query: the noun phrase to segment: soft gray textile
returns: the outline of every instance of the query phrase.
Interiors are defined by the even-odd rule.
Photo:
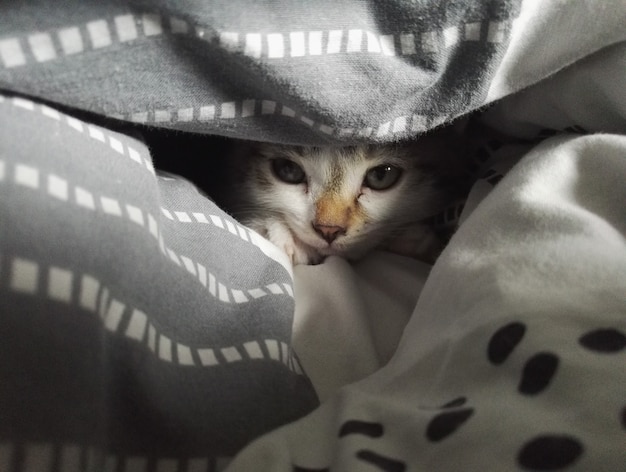
[[[494,0],[474,2],[338,2],[334,0],[277,2],[250,0],[212,2],[80,0],[58,2],[39,0],[16,8],[4,7],[0,19],[0,86],[101,114],[143,123],[271,141],[323,143],[354,140],[385,141],[411,136],[483,105],[491,81],[509,41],[510,28],[519,11],[519,0]]]
[[[318,401],[290,346],[294,302],[292,281],[286,257],[256,235],[235,222],[185,180],[155,175],[148,149],[138,141],[24,99],[0,97],[0,300],[2,353],[0,357],[2,420],[0,427],[0,442],[27,455],[31,443],[46,442],[63,450],[69,447],[94,448],[98,461],[105,454],[209,457],[230,455],[255,436],[310,411]]]

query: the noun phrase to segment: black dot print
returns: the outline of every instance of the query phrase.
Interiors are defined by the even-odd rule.
[[[489,342],[487,355],[490,362],[495,365],[501,365],[509,356],[520,342],[524,336],[526,331],[526,327],[523,323],[515,322],[506,325],[498,330],[491,338]]]
[[[583,446],[578,440],[570,436],[560,435],[546,435],[537,437],[525,444],[518,455],[518,463],[525,468],[537,471],[552,471],[559,470],[572,465],[581,455],[583,451]]]
[[[359,450],[356,455],[357,459],[376,467],[384,472],[404,472],[406,468],[406,464],[401,461],[381,455],[371,450]],[[338,436],[341,438],[352,434],[363,435],[375,439],[382,437],[384,434],[384,429],[381,423],[361,421],[362,420],[347,420],[341,427]],[[306,469],[294,469],[294,472],[306,472]]]
[[[406,469],[406,463],[392,459],[381,455],[369,450],[362,450],[357,453],[357,458],[372,465],[376,466],[381,470],[385,472],[404,472]]]
[[[626,348],[626,335],[615,329],[598,329],[585,334],[579,339],[579,343],[584,347],[592,351],[600,353],[616,353]]]
[[[524,367],[521,380],[518,389],[520,393],[528,395],[534,395],[540,393],[548,387],[556,372],[558,367],[559,359],[555,354],[549,353],[538,353],[529,359],[526,363]]]
[[[468,400],[464,397],[459,397],[441,406],[442,409],[459,407],[464,405],[467,401]]]
[[[437,442],[444,439],[453,433],[471,417],[474,412],[474,408],[466,408],[455,411],[440,413],[432,419],[428,425],[426,433],[427,439],[432,442]]]
[[[354,434],[359,434],[374,438],[382,437],[383,433],[383,426],[379,423],[375,423],[355,420],[351,420],[344,423],[341,428],[339,433],[339,437],[343,437],[347,435]]]

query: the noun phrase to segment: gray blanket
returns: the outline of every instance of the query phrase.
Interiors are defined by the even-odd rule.
[[[73,0],[59,7],[57,2],[41,1],[2,9],[0,55],[5,68],[0,69],[0,87],[125,120],[187,130],[263,140],[320,144],[340,141],[386,141],[414,135],[483,105],[490,83],[507,46],[512,23],[519,11],[519,0],[438,3],[428,1],[417,7],[413,2],[337,2],[333,0],[281,3],[255,0],[182,3],[175,1],[96,1]]]
[[[318,380],[337,366],[303,331],[297,335],[307,359],[299,358],[291,338],[295,308],[325,313],[305,286],[295,286],[291,265],[277,248],[224,213],[188,180],[161,171],[153,156],[160,153],[126,130],[136,126],[258,140],[315,145],[394,141],[412,137],[506,98],[479,119],[509,136],[510,142],[485,139],[469,158],[475,185],[468,206],[472,210],[524,153],[544,137],[569,131],[626,133],[623,74],[626,9],[620,0],[599,3],[501,0],[439,2],[231,1],[202,2],[97,0],[39,1],[0,4],[0,420],[0,471],[218,471],[248,443],[317,409],[320,398],[327,401],[313,415],[262,440],[238,457],[232,470],[459,470],[481,449],[489,459],[470,462],[477,468],[551,470],[577,465],[583,470],[617,470],[624,457],[615,448],[626,427],[619,389],[625,341],[623,284],[608,282],[623,277],[623,207],[612,205],[605,219],[618,229],[610,245],[600,236],[590,242],[602,249],[612,278],[582,275],[589,266],[567,266],[586,259],[571,257],[550,267],[539,252],[517,253],[528,235],[512,214],[539,231],[538,241],[557,240],[571,228],[543,227],[545,202],[530,207],[518,204],[525,188],[540,189],[528,176],[543,168],[573,185],[566,158],[541,166],[541,151],[500,189],[465,227],[428,280],[426,296],[409,314],[411,322],[390,367],[361,385],[336,395],[340,380],[322,389]],[[590,387],[573,400],[565,388],[534,407],[524,400],[545,390],[557,368],[549,346],[559,341],[561,321],[533,324],[533,296],[540,291],[552,313],[561,313],[572,297],[543,291],[560,272],[569,274],[572,293],[583,293],[574,285],[600,279],[606,288],[587,310],[600,310],[601,321],[570,328],[567,335],[591,353],[610,353],[615,363],[580,363],[560,354],[556,364],[607,383],[593,440],[586,441],[586,416],[567,415],[598,393]],[[468,385],[460,379],[472,368],[475,351],[488,349],[489,364],[519,380],[524,402],[503,395],[497,373],[479,371]],[[601,174],[585,182],[584,195],[555,196],[560,211],[571,203],[602,214],[608,200]],[[528,331],[534,340],[525,365],[503,363]],[[620,176],[617,153],[624,140],[613,138],[597,147],[610,155],[606,175]],[[554,424],[520,439],[524,418],[540,418],[549,411]],[[443,441],[475,414],[481,413],[462,447]],[[515,407],[505,424],[494,414],[507,407],[467,393],[488,392]],[[495,260],[484,273],[476,269],[491,247],[514,257]],[[528,272],[517,296],[502,297],[502,287],[517,287],[520,260]],[[191,151],[196,162],[212,160],[222,148],[209,146]],[[393,306],[394,293],[376,296],[375,290],[367,293],[372,306]],[[501,238],[484,248],[480,228],[496,228]],[[454,323],[454,315],[477,308],[476,324]],[[510,435],[503,453],[485,431]],[[406,439],[425,429],[427,442],[416,448]],[[540,82],[571,64],[581,73],[554,76],[556,81]],[[610,45],[616,45],[596,63],[581,60]],[[316,269],[335,281],[336,261]],[[342,364],[355,372],[361,350]],[[332,321],[311,331],[333,334]],[[456,297],[440,297],[454,281]],[[392,354],[399,341],[395,336],[385,342]],[[368,330],[349,325],[345,337]],[[559,143],[540,148],[560,155]],[[584,219],[581,228],[595,228],[596,221]],[[326,288],[331,300],[342,287]],[[168,151],[170,161],[177,161],[179,150]],[[556,351],[571,353],[567,340]]]

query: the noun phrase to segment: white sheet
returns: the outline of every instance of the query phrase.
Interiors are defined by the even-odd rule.
[[[394,353],[403,330],[409,319],[431,267],[422,262],[388,253],[375,252],[354,265],[338,257],[331,257],[319,266],[295,266],[295,286],[297,303],[294,324],[293,345],[322,402],[341,387],[371,375],[388,362]]]
[[[269,470],[510,470],[525,466],[575,465],[575,470],[620,470],[626,462],[623,386],[626,378],[626,137],[611,135],[557,137],[547,141],[530,151],[485,199],[467,219],[432,270],[390,364],[370,376],[335,393],[314,413],[257,441],[235,459],[228,471]],[[315,326],[315,338],[334,347],[301,352],[305,366],[317,365],[311,372],[314,383],[327,370],[333,385],[365,375],[384,359],[374,355],[374,332],[368,329],[365,298],[349,301],[340,293],[335,296],[315,298],[321,304],[307,311],[310,317],[320,315],[323,306],[330,308]],[[321,276],[346,277],[355,285],[360,277],[338,260],[314,268]],[[299,343],[302,347],[305,326],[312,320],[300,312]],[[340,307],[339,322],[330,315],[331,307]],[[330,277],[318,283],[334,286]]]

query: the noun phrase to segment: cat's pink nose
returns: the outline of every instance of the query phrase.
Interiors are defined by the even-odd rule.
[[[324,239],[330,244],[334,241],[337,237],[346,233],[346,229],[341,226],[325,225],[315,224],[314,222],[313,226],[314,230]]]

